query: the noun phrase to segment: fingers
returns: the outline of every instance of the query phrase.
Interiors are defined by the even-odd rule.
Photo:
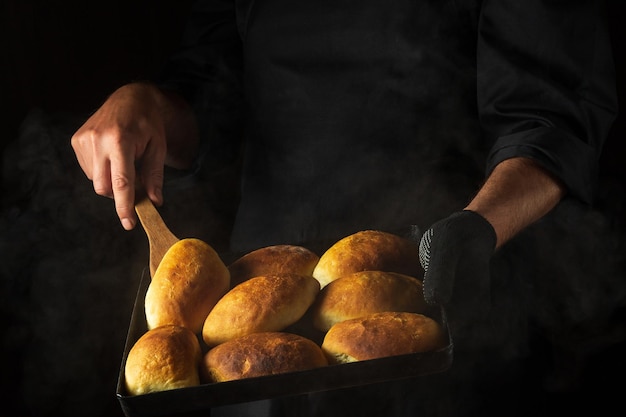
[[[148,145],[145,150],[141,168],[141,177],[142,183],[147,194],[150,199],[155,205],[160,206],[163,202],[162,191],[164,175],[164,168],[166,153],[166,146],[158,146],[165,141],[153,140]]]
[[[110,175],[109,179],[115,204],[116,212],[124,229],[131,230],[135,227],[136,221],[136,216],[134,208],[135,200],[135,170],[134,166],[135,156],[133,152],[127,150],[120,146],[110,157]]]
[[[129,230],[133,229],[137,223],[137,219],[134,207],[136,178],[135,162],[141,159],[141,182],[150,199],[157,205],[162,205],[162,191],[166,150],[164,134],[157,129],[150,133],[144,132],[140,135],[134,134],[122,134],[116,130],[99,134],[87,132],[77,133],[71,141],[82,169],[92,181],[94,190],[99,195],[114,199],[116,212],[124,229]]]
[[[99,195],[111,198],[113,198],[113,192],[111,184],[111,176],[110,161],[108,156],[102,155],[103,156],[94,155],[92,158],[92,163],[90,169],[92,173],[91,178],[94,191]]]
[[[108,155],[104,154],[97,131],[90,127],[86,122],[79,130],[75,132],[71,139],[71,144],[78,162],[85,175],[92,181],[94,190],[99,195],[108,197],[112,197],[112,189],[110,185],[110,167]]]
[[[85,123],[74,135],[71,142],[78,161],[88,178],[92,180],[94,190],[97,194],[114,199],[116,212],[123,227],[128,230],[134,228],[137,220],[134,207],[136,180],[135,163],[139,162],[141,166],[141,182],[151,200],[158,205],[162,204],[162,196],[163,172],[167,148],[160,101],[156,99],[153,89],[141,84],[130,84],[115,91],[107,100]]]
[[[114,199],[116,212],[124,229],[129,230],[133,229],[136,223],[136,216],[134,208],[135,187],[134,189],[135,173],[134,161],[136,157],[132,140],[115,132],[99,133],[85,127],[77,132],[72,138],[72,146],[76,155],[78,162],[88,178],[92,180],[93,188],[96,194]]]

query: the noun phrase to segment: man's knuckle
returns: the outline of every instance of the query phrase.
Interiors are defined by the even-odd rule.
[[[130,181],[127,177],[123,176],[116,176],[112,178],[112,185],[115,190],[119,191],[123,190],[127,190],[130,186]]]

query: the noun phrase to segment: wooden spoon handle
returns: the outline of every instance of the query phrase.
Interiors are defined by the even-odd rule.
[[[137,195],[137,201],[135,205],[135,210],[148,238],[150,254],[149,264],[151,277],[153,277],[156,270],[167,250],[175,243],[180,240],[169,230],[162,218],[150,199],[145,195]]]

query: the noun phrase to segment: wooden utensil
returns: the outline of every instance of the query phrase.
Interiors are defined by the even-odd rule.
[[[149,243],[149,264],[151,277],[153,277],[156,270],[163,257],[169,248],[180,239],[173,234],[166,225],[155,206],[145,193],[138,194],[135,206],[135,210],[147,236]]]

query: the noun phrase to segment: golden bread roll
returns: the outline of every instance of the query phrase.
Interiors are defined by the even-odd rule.
[[[428,309],[423,297],[422,282],[416,278],[406,275],[393,272],[377,271],[362,271],[344,276],[331,282],[321,290],[311,309],[313,324],[318,330],[327,331],[336,323],[349,319],[357,318],[373,313],[389,311],[423,313]]]
[[[221,382],[284,373],[308,370],[328,365],[327,358],[318,345],[310,339],[292,333],[276,332],[255,333],[228,341],[213,348],[206,353],[201,364],[201,374],[204,382]]]
[[[345,363],[398,355],[433,351],[445,346],[446,338],[442,326],[434,320],[422,314],[402,312],[384,312],[371,314],[360,318],[342,321],[332,326],[325,336],[321,347],[329,359],[329,363]]]
[[[149,330],[137,340],[129,352],[125,366],[125,383],[127,392],[131,395],[139,395],[154,392],[200,385],[199,366],[202,359],[202,353],[198,337],[190,330],[181,326],[168,325]]]
[[[206,318],[202,331],[202,338],[208,346],[213,346],[241,336],[256,332],[279,331],[296,322],[303,316],[314,301],[320,289],[318,281],[311,276],[292,274],[280,274],[254,277],[234,287],[220,299]]]
[[[257,276],[290,273],[302,275],[312,275],[314,269],[319,259],[318,255],[305,247],[294,245],[275,245],[257,249],[244,255],[233,262],[228,266],[231,277],[231,286],[233,287],[246,280]]]
[[[331,282],[343,276],[356,272],[371,270],[387,271],[400,273],[418,278],[422,278],[423,272],[419,260],[419,254],[418,245],[410,240],[391,233],[373,230],[364,230],[345,237],[336,242],[322,254],[313,272],[313,276],[319,281],[322,288]]]
[[[188,238],[180,240],[170,247],[157,268],[148,288],[145,298],[145,310],[148,327],[150,329],[165,325],[174,324],[188,328],[198,335],[201,331],[205,318],[218,300],[227,292],[230,286],[230,277],[228,269],[211,246],[199,239]]]

